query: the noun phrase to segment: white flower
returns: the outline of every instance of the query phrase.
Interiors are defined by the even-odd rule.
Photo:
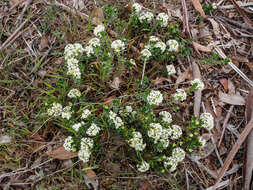
[[[70,98],[76,98],[81,96],[81,92],[77,89],[71,89],[68,94],[67,96]]]
[[[84,109],[81,117],[82,119],[86,119],[91,113],[88,109],[85,109],[85,111]]]
[[[131,65],[136,66],[136,64],[134,59],[130,59],[130,61],[129,61]]]
[[[81,78],[81,74],[78,63],[78,60],[74,58],[71,58],[67,60],[67,67],[68,69],[67,74],[70,75],[71,75],[76,78],[79,79]]]
[[[78,151],[78,155],[79,159],[85,163],[87,163],[89,160],[91,153],[89,149],[88,148],[88,147],[81,149]]]
[[[178,163],[179,162],[182,162],[184,160],[185,156],[185,151],[181,148],[178,147],[178,148],[173,149],[172,153],[172,157],[176,159]]]
[[[94,30],[94,35],[98,37],[101,37],[101,32],[105,31],[105,27],[103,25],[99,25],[95,27]]]
[[[117,116],[117,114],[111,111],[110,110],[109,115],[110,120],[112,120],[114,124],[116,129],[117,129],[122,126],[124,125],[124,124],[121,118]]]
[[[150,128],[148,130],[148,136],[154,139],[156,144],[157,142],[161,137],[163,132],[163,127],[158,123],[150,123],[149,127],[150,125]]]
[[[168,76],[175,74],[176,74],[176,72],[175,68],[173,64],[169,65],[166,66],[166,67],[168,74]]]
[[[163,111],[158,114],[163,117],[162,120],[167,123],[171,123],[172,121],[172,117],[170,113],[166,111]]]
[[[140,13],[141,9],[142,11],[142,5],[138,4],[139,3],[134,3],[132,6],[132,11],[136,11],[134,12],[137,13],[137,14]]]
[[[182,133],[182,129],[177,125],[172,125],[171,127],[172,133],[170,138],[174,140],[179,139],[177,138],[181,137]]]
[[[177,161],[174,157],[167,157],[164,161],[164,167],[166,168],[170,167],[169,171],[172,172],[176,170],[178,162]]]
[[[82,54],[84,50],[81,44],[77,43],[73,44],[70,44],[66,45],[64,52],[65,58],[65,60],[67,60],[71,58],[75,58]]]
[[[162,142],[163,148],[167,148],[169,145],[169,141],[170,143],[169,139],[160,139],[161,144]]]
[[[113,120],[117,117],[117,114],[112,111],[110,111],[109,113],[109,117],[112,121]]]
[[[144,49],[141,51],[141,55],[145,58],[143,59],[149,59],[149,58],[152,54],[151,53],[148,49]]]
[[[113,50],[114,48],[114,51],[118,53],[124,50],[125,48],[125,44],[120,40],[116,40],[112,42],[111,47]]]
[[[173,98],[175,102],[182,101],[186,100],[187,95],[185,91],[182,89],[177,89],[175,94],[172,95]]]
[[[150,36],[149,41],[149,43],[156,42],[160,41],[160,38],[155,36]]]
[[[86,135],[92,136],[96,136],[99,132],[101,129],[95,124],[93,122],[86,132],[88,134]]]
[[[100,45],[100,40],[97,38],[93,38],[89,40],[89,45],[93,47],[101,46]]]
[[[213,4],[212,2],[212,7],[213,9],[217,9],[217,5],[218,6],[216,2],[214,2]]]
[[[168,25],[168,21],[169,17],[166,13],[159,13],[156,19],[156,20],[161,22],[161,26],[163,27],[166,27]]]
[[[72,137],[70,136],[68,136],[65,140],[63,146],[65,149],[65,150],[69,151],[73,151],[74,150],[72,146],[73,141],[74,142]]]
[[[214,127],[214,123],[213,116],[211,114],[206,112],[207,113],[202,113],[200,116],[200,120],[202,123],[202,127],[208,129],[206,130],[210,130]]]
[[[49,116],[60,116],[62,112],[62,105],[59,103],[54,102],[51,108],[48,109],[47,112]]]
[[[86,53],[88,57],[89,57],[94,54],[94,50],[92,45],[87,45],[89,46],[86,46],[84,50]]]
[[[134,109],[130,106],[126,106],[125,109],[126,107],[126,112],[129,113],[131,113],[133,110]]]
[[[203,137],[199,137],[199,139],[198,139],[201,145],[201,147],[204,147],[206,145],[206,141]]]
[[[160,105],[158,104],[162,103],[163,99],[163,97],[160,91],[158,91],[152,90],[148,96],[147,95],[147,100],[150,105]]]
[[[72,124],[72,128],[77,132],[78,132],[80,127],[85,124],[83,123],[85,122],[79,122],[81,123],[77,123],[73,125]]]
[[[191,83],[192,87],[194,85],[195,86],[195,90],[203,90],[204,88],[204,83],[200,80],[202,79],[197,78],[191,81]]]
[[[164,52],[166,48],[166,44],[164,42],[161,41],[157,42],[154,46],[155,48],[159,48],[163,54],[163,52]]]
[[[139,166],[139,164],[137,165],[138,171],[143,172],[145,172],[149,170],[150,166],[147,162],[143,161],[142,162]]]
[[[67,106],[63,108],[61,115],[62,118],[65,119],[69,120],[71,117],[72,112],[71,111],[71,107],[69,106]]]
[[[173,132],[172,129],[173,128],[163,128],[161,138],[164,139],[168,139],[169,137],[170,136],[171,136]]]
[[[168,51],[177,52],[179,48],[179,45],[177,41],[175,40],[168,40],[166,44],[168,45],[166,46],[170,46],[169,47]]]
[[[87,146],[90,150],[92,148],[94,144],[94,140],[90,138],[86,137],[84,138],[82,138],[81,141],[80,147],[81,149],[85,149],[86,147]]]
[[[154,17],[153,13],[149,12],[144,12],[146,13],[142,13],[139,18],[140,22],[142,23],[146,21],[146,22],[151,23],[153,18],[154,18]]]
[[[132,138],[128,140],[129,146],[133,148],[137,151],[143,151],[145,149],[146,145],[146,144],[143,143],[142,134],[139,132],[133,132],[133,134],[132,132],[133,136]]]

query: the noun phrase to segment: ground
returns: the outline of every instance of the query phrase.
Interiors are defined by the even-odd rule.
[[[64,63],[63,51],[67,43],[86,42],[91,33],[89,29],[90,25],[86,16],[92,15],[99,18],[98,12],[93,9],[108,4],[115,6],[124,7],[130,2],[120,1],[88,1],[84,0],[55,2],[44,0],[37,1],[27,0],[1,0],[0,8],[0,107],[0,189],[89,189],[89,184],[98,185],[98,189],[137,189],[141,190],[154,189],[205,189],[213,185],[217,178],[219,171],[233,146],[249,120],[245,119],[245,110],[246,98],[252,87],[253,73],[253,50],[251,21],[247,21],[247,17],[252,19],[253,5],[244,0],[244,14],[232,7],[232,1],[224,2],[220,1],[218,8],[209,12],[210,7],[205,6],[199,10],[197,1],[186,0],[186,11],[182,6],[181,1],[137,1],[147,8],[157,13],[163,11],[170,13],[174,21],[178,23],[181,31],[181,38],[188,39],[193,38],[192,51],[187,59],[181,60],[178,76],[172,79],[175,83],[168,85],[168,81],[163,78],[156,78],[156,73],[152,73],[153,64],[147,73],[152,83],[151,88],[165,88],[168,92],[176,86],[194,77],[196,70],[193,65],[196,64],[200,71],[199,74],[205,83],[205,88],[202,93],[201,108],[210,111],[215,119],[215,127],[210,134],[205,134],[209,140],[207,147],[200,154],[201,159],[188,155],[186,159],[175,174],[167,173],[161,174],[156,172],[142,173],[138,172],[132,164],[132,159],[131,155],[122,139],[109,134],[101,140],[108,151],[102,150],[94,157],[89,166],[83,164],[75,158],[63,160],[56,159],[49,155],[51,151],[61,146],[66,134],[61,128],[45,119],[45,99],[51,86],[56,86],[59,74],[62,70]],[[141,75],[141,70],[136,69],[134,76],[123,74],[121,80],[122,84],[118,90],[108,88],[113,81],[104,83],[95,78],[84,84],[83,88],[91,89],[87,94],[93,98],[94,102],[106,102],[129,91],[126,87],[128,82]],[[243,145],[236,154],[228,171],[222,180],[226,189],[242,189],[242,182],[243,155],[247,145]],[[188,102],[177,114],[177,118],[187,118],[197,102]],[[231,67],[221,56],[219,49],[230,59],[237,69]],[[76,5],[77,11],[74,10],[73,2],[80,2]],[[244,73],[246,77],[241,76],[239,72]],[[184,16],[187,11],[189,18]],[[203,15],[203,8],[207,16]]]

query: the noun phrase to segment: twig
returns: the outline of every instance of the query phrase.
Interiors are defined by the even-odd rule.
[[[145,59],[144,62],[144,64],[142,72],[142,76],[140,85],[142,86],[143,82],[144,76],[146,65],[147,59]]]
[[[0,52],[4,50],[7,46],[7,45],[12,39],[13,38],[14,38],[17,33],[21,30],[23,26],[27,23],[29,19],[26,19],[13,33],[1,46],[0,48]]]
[[[223,139],[224,133],[228,123],[228,121],[230,117],[232,110],[233,112],[234,105],[231,105],[228,112],[227,113],[226,117],[224,121],[223,125],[222,129],[223,128],[221,136],[219,141],[218,146],[219,147]]]
[[[183,22],[184,26],[184,32],[187,31],[189,39],[190,37],[191,39],[191,33],[189,27],[188,10],[187,12],[186,0],[185,2],[185,0],[181,0],[181,3],[183,8],[183,12],[184,24]]]
[[[244,7],[253,6],[253,2],[239,2],[238,0],[237,4],[241,7]],[[222,6],[219,6],[219,9],[231,9],[235,8],[234,5],[226,5]]]
[[[230,61],[228,63],[241,77],[247,82],[248,82],[251,87],[253,87],[253,83],[243,72]],[[228,57],[223,53],[221,49],[217,47],[215,47],[216,52],[224,59]]]
[[[222,189],[229,185],[230,184],[230,180],[228,180],[230,179],[226,180],[218,184],[217,188],[222,188]],[[213,186],[210,187],[204,190],[212,190],[213,188]],[[237,178],[235,179],[238,180],[242,178],[242,176],[241,176]]]
[[[17,19],[16,23],[17,25],[19,20],[20,22],[23,18],[24,14],[28,8],[30,4],[31,4],[33,0],[26,0],[25,6],[24,7],[21,13]]]
[[[202,91],[200,90],[198,90],[194,92],[194,116],[195,114],[198,118],[199,117],[200,109],[201,101]],[[194,62],[192,63],[193,75],[194,79],[198,78],[201,79],[201,75],[198,65]]]
[[[234,145],[232,149],[227,157],[223,166],[213,187],[212,190],[213,190],[217,189],[218,185],[220,182],[222,178],[226,172],[233,159],[235,155],[238,151],[242,144],[244,142],[248,135],[251,131],[253,127],[253,117],[242,132],[239,138]]]

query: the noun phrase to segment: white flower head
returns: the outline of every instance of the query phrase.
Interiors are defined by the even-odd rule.
[[[81,78],[81,74],[78,63],[78,60],[77,60],[73,58],[74,59],[68,59],[67,61],[67,65],[68,71],[67,69],[67,74],[72,76],[77,79],[80,79]]]
[[[162,120],[167,123],[171,123],[172,121],[172,117],[170,113],[166,111],[163,111],[158,114],[161,116],[162,116]]]
[[[84,50],[89,58],[91,56],[94,55],[94,49],[92,45],[89,45],[85,47]]]
[[[172,172],[176,170],[178,164],[177,160],[173,157],[167,157],[164,161],[164,166],[165,168],[169,168],[169,171]]]
[[[155,36],[150,36],[149,39],[149,43],[156,42],[160,41],[160,38]]]
[[[179,48],[179,45],[177,41],[175,40],[168,40],[166,44],[168,45],[166,46],[170,46],[169,47],[168,51],[175,52],[177,52]]]
[[[147,49],[143,49],[141,52],[142,57],[144,57],[144,59],[149,59],[150,56],[152,56],[151,52]]]
[[[195,90],[203,90],[204,88],[204,83],[200,80],[202,79],[197,78],[191,81],[191,83],[192,87],[194,85],[195,86]]]
[[[124,42],[123,42],[120,40],[116,40],[112,42],[111,47],[114,51],[118,53],[124,50],[125,49],[125,45]]]
[[[84,109],[86,110],[83,110],[81,118],[84,119],[88,118],[88,117],[91,113],[88,109]]]
[[[139,166],[139,164],[137,165],[138,171],[143,172],[145,172],[149,170],[150,166],[147,162],[143,161],[142,162]]]
[[[127,113],[132,113],[133,109],[131,106],[126,106],[125,109]]]
[[[168,76],[175,74],[176,74],[176,72],[175,68],[173,64],[169,65],[166,66],[166,67],[168,74]]]
[[[63,108],[61,104],[59,103],[54,102],[51,108],[48,109],[47,112],[49,116],[55,116],[56,117],[61,115],[62,111]]]
[[[80,147],[81,149],[85,149],[87,146],[89,149],[93,148],[94,142],[94,140],[90,138],[86,137],[82,138],[81,141]]]
[[[154,46],[155,48],[159,48],[162,53],[166,50],[166,44],[164,42],[161,41],[157,42]]]
[[[152,90],[148,96],[147,95],[147,100],[150,105],[158,105],[162,103],[163,99],[162,93],[159,91]]]
[[[170,138],[174,140],[175,140],[181,137],[182,133],[182,129],[177,125],[172,125],[171,127],[172,133]]]
[[[160,141],[162,144],[164,149],[168,147],[169,145],[169,141],[170,143],[169,139],[160,139]]]
[[[207,113],[202,113],[200,116],[200,120],[202,123],[202,127],[208,129],[206,130],[210,130],[214,127],[214,123],[213,116],[211,114],[206,112]]]
[[[101,37],[101,32],[105,31],[105,29],[104,25],[99,25],[95,27],[94,30],[94,35],[98,37]]]
[[[74,142],[72,137],[70,136],[68,136],[65,140],[63,146],[65,149],[65,150],[69,151],[73,151],[75,149],[72,147],[72,143]]]
[[[164,27],[168,26],[168,22],[169,16],[165,13],[159,13],[156,19],[156,20],[161,22],[161,26]]]
[[[175,102],[183,101],[186,100],[187,96],[186,92],[182,89],[177,89],[175,94],[172,95],[173,98]]]
[[[100,42],[101,41],[97,38],[93,38],[89,40],[89,45],[93,47],[97,47],[101,45]]]
[[[70,98],[76,98],[81,96],[81,92],[77,89],[71,89],[68,94],[67,96]]]
[[[172,153],[172,157],[176,159],[178,163],[179,162],[182,162],[184,160],[186,152],[185,154],[185,151],[183,149],[178,147],[178,148],[173,149]]]
[[[139,18],[140,22],[142,23],[146,21],[147,23],[151,23],[153,18],[154,18],[154,17],[153,13],[149,12],[144,12],[146,13],[142,13]]]
[[[89,149],[87,148],[82,148],[84,149],[80,149],[78,152],[78,155],[79,159],[85,163],[87,163],[89,160],[91,153]]]
[[[163,127],[158,123],[150,123],[149,127],[150,126],[149,130],[148,128],[148,133],[147,133],[149,137],[153,138],[155,141],[156,144],[161,137],[163,132]]]
[[[64,52],[65,58],[65,60],[67,60],[71,58],[75,58],[79,56],[83,53],[84,50],[81,44],[77,43],[73,44],[70,44],[66,45]]]
[[[78,129],[84,125],[84,122],[80,122],[78,123],[77,123],[73,125],[72,126],[73,129],[77,132],[80,130]]]
[[[63,108],[61,115],[62,118],[65,119],[69,120],[71,118],[72,110],[71,112],[71,107],[69,106],[67,106]]]
[[[95,124],[93,122],[86,132],[88,134],[86,135],[92,136],[96,136],[99,132],[101,129]]]
[[[132,132],[133,136],[132,138],[128,140],[129,146],[133,148],[137,151],[143,151],[145,149],[146,145],[146,144],[143,143],[142,134],[139,132],[133,132],[133,134]]]
[[[132,11],[136,11],[134,12],[138,14],[140,13],[142,9],[142,5],[141,5],[138,3],[134,3],[132,6]]]

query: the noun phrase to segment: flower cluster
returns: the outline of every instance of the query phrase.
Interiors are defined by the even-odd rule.
[[[93,139],[89,138],[82,138],[81,141],[80,150],[78,151],[78,155],[79,159],[83,161],[85,163],[87,163],[89,160],[91,154],[91,150],[93,147],[94,142]]]
[[[77,89],[71,89],[68,94],[67,96],[70,98],[76,98],[81,96],[81,92]]]
[[[168,77],[169,76],[177,73],[176,72],[174,65],[170,64],[172,65],[167,65],[166,68],[168,73]]]
[[[147,162],[143,161],[142,162],[142,163],[137,165],[138,171],[143,172],[145,172],[149,170],[150,166]]]
[[[206,112],[207,113],[202,113],[200,116],[200,120],[202,124],[201,126],[204,128],[208,129],[206,130],[210,130],[214,127],[214,123],[213,116],[211,114]]]
[[[111,111],[109,113],[109,119],[113,121],[114,124],[116,129],[117,129],[122,126],[124,125],[124,124],[122,120],[118,115],[117,117],[117,114]]]
[[[172,156],[171,157],[167,157],[164,161],[164,166],[165,168],[169,168],[170,169],[168,170],[172,172],[176,170],[178,163],[183,161],[185,157],[185,151],[181,148],[178,147],[178,148],[173,149],[172,154]]]
[[[78,129],[84,125],[84,122],[80,122],[78,123],[77,123],[73,125],[72,126],[73,129],[77,132],[80,130]]]
[[[72,137],[70,136],[68,136],[65,140],[63,146],[67,151],[74,151],[75,150],[73,146],[72,147],[73,142],[74,142]]]
[[[116,40],[112,42],[111,47],[116,53],[120,53],[121,52],[125,49],[125,45],[124,42],[123,42],[120,40]]]
[[[178,89],[175,91],[177,92],[172,95],[174,101],[177,102],[186,100],[187,96],[186,92],[182,89]]]
[[[94,123],[92,123],[90,127],[87,129],[86,134],[90,136],[96,136],[99,132],[101,129]]]
[[[62,111],[61,116],[64,120],[65,119],[69,120],[70,119],[72,114],[71,107],[69,106],[67,106],[63,108]]]
[[[47,112],[49,116],[55,116],[56,117],[61,115],[62,114],[62,110],[63,108],[61,104],[59,103],[54,102],[51,108],[48,109]]]
[[[197,78],[193,80],[192,79],[191,84],[195,91],[196,90],[203,90],[204,88],[204,83],[198,78]]]
[[[140,4],[136,3],[135,2],[132,6],[132,10],[137,14],[139,14],[141,12],[142,8],[142,6]]]
[[[84,50],[86,53],[88,57],[89,57],[95,54],[95,48],[99,47],[101,45],[100,43],[100,39],[96,38],[91,38],[93,39],[90,39],[88,44],[84,49]]]
[[[172,117],[170,113],[166,111],[163,111],[158,114],[161,116],[162,116],[162,120],[167,123],[171,123],[172,121]]]
[[[165,13],[159,13],[157,17],[156,18],[157,21],[159,21],[162,27],[167,27],[168,26],[168,22],[169,16]]]
[[[147,97],[147,100],[150,105],[160,105],[158,104],[162,103],[163,99],[163,97],[160,91],[158,91],[152,90]]]
[[[147,49],[143,49],[141,52],[142,57],[146,60],[150,59],[148,58],[152,56],[151,52]]]
[[[148,22],[146,23],[151,23],[154,17],[154,14],[150,12],[144,12],[140,14],[139,19],[141,23]]]
[[[78,63],[79,63],[78,58],[84,51],[85,50],[82,46],[81,44],[76,43],[74,44],[69,44],[65,47],[64,56],[65,54],[65,59],[67,62],[67,74],[72,76],[77,79],[79,79],[81,78],[81,74],[80,69]]]
[[[81,118],[84,119],[88,118],[88,116],[92,113],[87,109],[85,109],[82,114]]]
[[[168,40],[166,44],[169,48],[168,51],[173,52],[177,52],[179,48],[179,45],[177,41],[175,40]]]
[[[101,33],[105,31],[105,29],[104,25],[99,25],[95,27],[94,30],[94,35],[98,37],[101,37]]]
[[[139,132],[136,131],[132,133],[133,137],[130,139],[128,141],[129,146],[133,148],[137,151],[143,151],[145,149],[146,145],[147,144],[143,143],[143,141],[142,134]]]

